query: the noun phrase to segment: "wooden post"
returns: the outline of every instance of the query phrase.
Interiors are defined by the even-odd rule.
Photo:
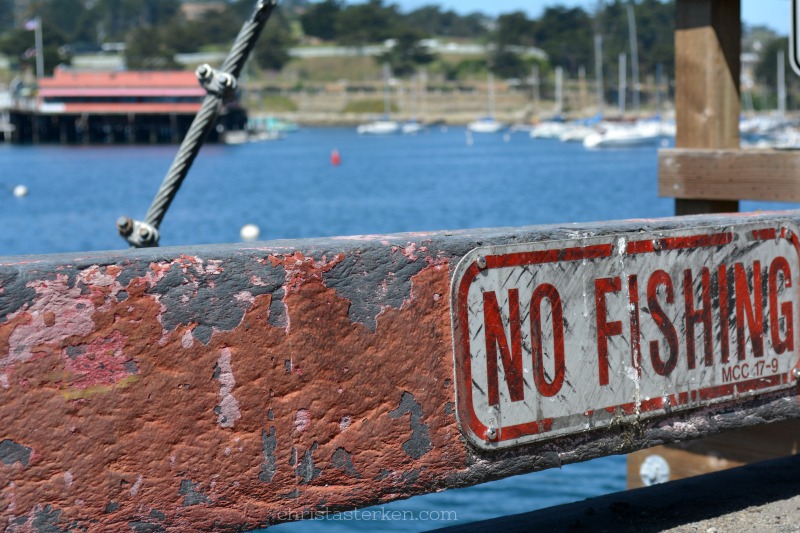
[[[722,149],[739,147],[738,119],[740,106],[739,97],[741,18],[740,0],[676,0],[675,60],[676,64],[676,119],[677,125],[676,148]],[[676,199],[676,215],[738,211],[738,201],[717,201]]]
[[[792,183],[781,183],[791,171],[796,159],[776,153],[739,153],[739,113],[740,41],[741,37],[740,0],[676,0],[676,150],[661,152],[659,173],[659,191],[662,196],[676,196],[676,215],[688,215],[739,211],[739,199],[761,199],[766,193],[785,198],[779,191]],[[797,421],[789,421],[769,428],[746,429],[677,445],[660,446],[630,454],[628,461],[628,488],[643,486],[639,468],[649,456],[660,455],[669,465],[669,479],[678,479],[795,453],[800,426]],[[772,169],[777,164],[777,169],[766,173],[762,169]]]

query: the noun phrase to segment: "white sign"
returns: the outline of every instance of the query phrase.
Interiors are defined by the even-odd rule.
[[[463,433],[477,447],[493,449],[584,432],[722,402],[735,401],[797,386],[793,374],[800,360],[800,248],[795,227],[789,223],[770,226],[748,224],[732,227],[703,227],[653,234],[637,233],[473,249],[457,266],[451,291],[458,418]]]

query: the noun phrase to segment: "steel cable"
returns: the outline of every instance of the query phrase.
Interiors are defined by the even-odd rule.
[[[157,229],[162,221],[169,207],[188,172],[215,120],[223,100],[223,91],[207,94],[184,139],[175,158],[164,179],[145,217],[145,222]],[[221,68],[222,75],[227,74],[237,79],[258,39],[278,0],[258,0],[250,19],[245,22]]]

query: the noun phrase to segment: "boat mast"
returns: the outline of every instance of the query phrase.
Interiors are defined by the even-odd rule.
[[[563,67],[559,66],[555,70],[556,96],[556,114],[558,115],[562,114],[563,110]]]
[[[618,110],[620,115],[624,117],[626,105],[627,79],[627,58],[625,52],[619,54],[619,72],[618,95]]]
[[[661,117],[663,110],[663,96],[662,92],[663,80],[663,64],[659,62],[656,66],[656,93],[657,97],[656,102],[658,115]]]
[[[777,54],[777,73],[778,95],[778,114],[781,119],[785,117],[787,97],[786,89],[785,66],[785,53],[781,48]]]
[[[383,70],[384,92],[384,114],[387,119],[390,115],[390,83],[389,83],[391,75],[390,71],[390,67],[388,62],[383,64]]]
[[[627,9],[631,55],[631,67],[633,90],[633,105],[635,114],[638,116],[640,109],[639,69],[638,54],[638,49],[634,11],[633,4],[629,2]]]
[[[598,108],[598,114],[602,114],[605,106],[604,77],[603,72],[603,58],[602,45],[603,41],[601,27],[601,18],[604,11],[604,0],[598,0],[596,6],[594,14],[594,28],[595,32],[594,39],[595,67],[596,89],[596,96]]]
[[[602,113],[604,108],[604,89],[603,76],[602,53],[602,36],[600,33],[596,33],[594,37],[595,65],[596,87],[596,97],[598,105],[598,113]]]
[[[495,105],[494,98],[495,100],[494,87],[494,76],[492,72],[488,72],[488,87],[489,109],[489,116],[494,119],[495,113]]]

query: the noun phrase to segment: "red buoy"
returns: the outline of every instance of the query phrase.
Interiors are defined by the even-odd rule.
[[[339,153],[338,150],[334,149],[331,153],[331,158],[330,158],[332,166],[339,166],[341,163],[341,158]]]

